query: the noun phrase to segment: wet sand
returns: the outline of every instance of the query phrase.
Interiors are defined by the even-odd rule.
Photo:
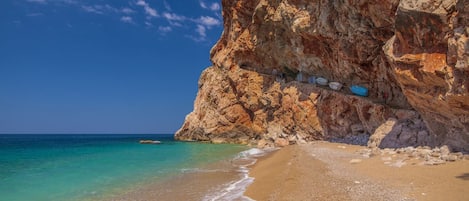
[[[138,184],[132,188],[124,189],[119,193],[107,199],[101,199],[99,200],[120,201],[146,201],[153,200],[170,201],[175,200],[196,201],[207,200],[205,201],[218,200],[248,200],[243,195],[245,188],[251,183],[252,179],[247,176],[248,170],[246,167],[254,163],[256,159],[249,157],[230,158],[220,161],[204,165],[197,168],[184,170],[177,174],[172,175],[165,178],[155,178],[155,180],[147,183]]]
[[[324,142],[316,142],[312,144],[288,146],[259,160],[251,169],[250,176],[255,178],[254,183],[249,186],[245,193],[246,196],[259,201],[268,200],[380,200],[421,200],[435,201],[439,200],[460,201],[469,201],[469,161],[465,160],[447,163],[442,165],[432,166],[422,165],[418,160],[406,159],[405,164],[394,165],[384,163],[390,157],[378,155],[366,159],[358,152],[365,147]],[[403,155],[395,154],[392,158],[407,157]]]
[[[138,188],[124,194],[108,199],[114,201],[139,201],[160,200],[164,201],[177,200],[205,200],[207,195],[211,194],[211,192],[221,190],[228,182],[239,179],[239,174],[232,171],[223,172],[225,171],[215,171],[213,172],[209,172],[189,173],[178,176],[156,183],[143,185]]]

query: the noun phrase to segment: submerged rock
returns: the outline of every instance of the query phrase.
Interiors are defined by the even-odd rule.
[[[142,144],[161,144],[161,141],[155,140],[140,140],[139,143]]]

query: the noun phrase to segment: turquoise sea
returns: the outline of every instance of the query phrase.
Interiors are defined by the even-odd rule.
[[[139,135],[135,134],[123,135],[111,135],[107,134],[97,135],[88,134],[84,135],[69,134],[57,135],[47,135],[0,135],[0,200],[4,201],[51,200],[100,200],[117,199],[122,194],[133,195],[131,191],[138,191],[142,186],[163,185],[157,183],[165,181],[171,186],[171,178],[181,178],[183,174],[192,173],[207,173],[211,164],[232,164],[228,166],[218,165],[218,173],[223,174],[232,171],[234,176],[229,178],[224,184],[226,190],[214,187],[206,190],[214,189],[225,194],[211,196],[221,198],[227,194],[238,185],[248,185],[247,174],[243,165],[237,166],[237,170],[229,170],[225,167],[233,167],[233,159],[239,159],[237,163],[246,163],[240,159],[248,153],[248,147],[240,145],[220,145],[201,143],[173,141],[173,135]],[[138,144],[140,139],[149,139],[163,141],[160,145]],[[191,187],[180,192],[191,192]],[[205,196],[204,200],[211,200]],[[197,178],[195,174],[191,178]]]

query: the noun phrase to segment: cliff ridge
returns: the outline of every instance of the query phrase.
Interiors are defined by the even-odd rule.
[[[194,111],[189,114],[181,128],[176,134],[176,140],[198,140],[215,142],[256,143],[260,146],[281,146],[315,140],[344,141],[378,147],[435,146],[447,145],[455,151],[469,151],[469,2],[462,0],[415,0],[355,1],[255,0],[243,0],[235,1],[223,0],[224,31],[219,41],[212,49],[210,54],[213,65],[203,72],[199,81],[199,91],[194,104]],[[307,82],[312,75],[341,83],[345,86],[338,91]],[[347,88],[352,85],[365,86],[370,91],[367,97],[354,96]]]

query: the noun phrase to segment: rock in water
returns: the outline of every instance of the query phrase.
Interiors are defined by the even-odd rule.
[[[161,144],[161,141],[153,140],[140,140],[139,143],[142,144]]]

